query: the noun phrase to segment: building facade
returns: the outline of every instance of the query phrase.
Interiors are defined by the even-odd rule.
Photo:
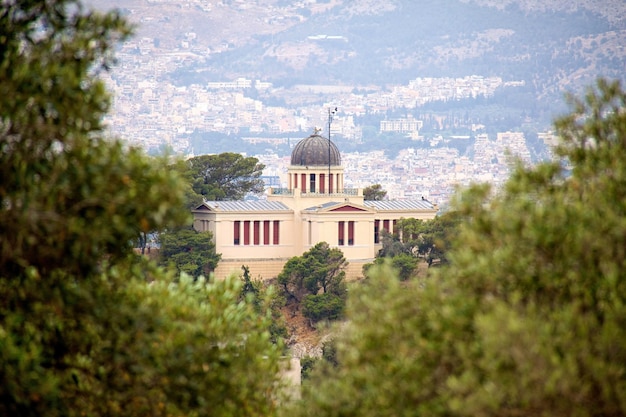
[[[437,207],[424,199],[414,200],[364,201],[362,190],[345,188],[340,152],[332,141],[315,134],[300,141],[293,149],[287,175],[287,188],[270,188],[266,200],[254,201],[206,201],[193,211],[195,229],[201,231],[212,231],[215,240],[216,251],[223,256],[215,272],[216,278],[223,278],[234,272],[239,274],[243,265],[249,266],[251,276],[270,280],[279,274],[287,260],[294,256],[299,256],[323,240],[333,247],[341,249],[349,264],[346,277],[354,279],[360,277],[363,264],[371,262],[381,248],[380,234],[383,229],[393,233],[397,220],[404,218],[433,219],[437,212]]]

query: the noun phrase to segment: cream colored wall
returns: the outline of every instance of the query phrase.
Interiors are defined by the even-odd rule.
[[[293,212],[258,212],[250,213],[201,211],[195,213],[194,227],[198,230],[205,230],[200,227],[205,226],[207,220],[213,233],[217,252],[221,254],[223,260],[240,258],[259,259],[290,257],[295,253],[294,224]],[[280,222],[279,239],[279,245],[272,244],[274,236],[270,235],[270,245],[264,245],[261,237],[259,245],[254,245],[252,224],[250,238],[251,244],[243,245],[243,234],[240,234],[241,244],[234,245],[234,221],[247,221],[254,222],[255,220],[262,221],[273,221],[277,220]],[[270,234],[272,229],[273,225],[270,225]],[[261,235],[264,232],[261,226]]]
[[[288,259],[273,259],[263,260],[242,258],[224,261],[220,261],[217,268],[213,274],[216,279],[224,279],[230,275],[241,276],[243,272],[241,268],[243,264],[248,267],[250,272],[250,276],[254,279],[260,279],[266,281],[277,277],[283,268]],[[364,264],[368,263],[372,263],[375,259],[352,259],[348,264],[346,271],[346,280],[353,281],[363,278],[362,269]]]
[[[275,259],[255,259],[239,258],[235,259],[221,260],[213,274],[216,279],[224,279],[233,274],[239,277],[243,272],[241,267],[246,266],[249,268],[250,276],[254,279],[268,280],[277,277],[282,270],[289,258]]]
[[[311,237],[310,242],[305,245],[303,252],[309,249],[317,243],[324,241],[328,243],[331,247],[336,247],[342,250],[346,259],[365,259],[374,257],[374,235],[373,230],[374,212],[334,212],[312,213],[303,215],[303,219],[305,223],[311,222]],[[344,245],[338,245],[338,224],[341,220],[346,223],[344,235],[346,240]],[[348,235],[348,229],[347,225],[349,221],[355,221],[354,240],[354,245],[349,245],[347,241]]]

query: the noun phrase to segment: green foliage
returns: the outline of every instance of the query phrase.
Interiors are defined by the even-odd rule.
[[[253,281],[250,276],[249,267],[245,266],[242,266],[243,275],[240,278],[242,282],[242,286],[241,290],[240,299],[244,300],[249,299],[258,309],[260,306],[260,296],[262,289],[262,281]]]
[[[347,262],[340,249],[331,247],[325,242],[320,242],[302,255],[291,258],[285,265],[278,277],[278,282],[281,286],[288,302],[300,303],[307,294],[329,293],[345,297],[345,269]]]
[[[370,268],[375,265],[382,265],[388,257],[392,265],[398,272],[399,278],[404,281],[417,275],[417,267],[421,260],[425,260],[429,266],[435,265],[448,264],[447,253],[452,248],[453,239],[457,234],[462,215],[458,212],[451,211],[438,216],[431,220],[423,220],[412,218],[405,218],[398,220],[393,235],[383,230],[381,234],[382,248],[373,263],[364,265],[363,272],[366,277]]]
[[[349,298],[346,315],[347,319],[336,337],[336,367],[324,367],[311,375],[312,380],[304,386],[303,400],[297,411],[290,410],[291,415],[314,416],[395,416],[399,415],[414,416],[436,414],[437,407],[447,404],[446,389],[441,387],[437,382],[445,378],[448,367],[457,362],[454,356],[457,337],[461,338],[466,332],[457,335],[443,327],[435,327],[432,320],[440,315],[440,310],[429,310],[422,304],[426,298],[416,281],[410,281],[401,285],[393,269],[388,266],[376,267],[366,285],[355,287]],[[449,313],[463,315],[463,310],[455,311],[451,305]],[[434,291],[428,295],[434,297],[438,294]]]
[[[316,366],[320,359],[315,357],[310,356],[306,356],[301,358],[300,362],[301,368],[301,378],[303,385],[308,380],[313,370]]]
[[[391,257],[378,257],[371,263],[364,265],[363,272],[366,277],[369,277],[372,272],[376,270],[376,268],[386,264],[390,265],[396,272],[398,277],[401,281],[405,281],[415,277],[417,273],[416,271],[419,264],[421,262],[419,258],[406,253],[400,253]]]
[[[287,302],[298,306],[302,304],[304,316],[315,322],[322,320],[333,320],[341,318],[346,297],[345,270],[347,262],[340,249],[331,247],[325,242],[320,242],[301,256],[293,257],[287,262],[278,277],[278,282],[281,287]]]
[[[253,280],[250,276],[248,266],[242,266],[243,273],[240,278],[242,286],[239,299],[252,305],[258,314],[269,315],[271,318],[269,329],[270,337],[273,343],[278,344],[282,346],[284,341],[289,335],[286,323],[283,315],[280,309],[286,304],[283,296],[271,285],[266,285],[262,280]]]
[[[203,280],[182,275],[177,285],[161,279],[149,285],[136,280],[121,290],[104,292],[111,298],[105,306],[98,304],[98,323],[90,323],[94,333],[103,336],[108,343],[94,346],[88,357],[77,356],[71,373],[63,390],[69,405],[84,404],[82,410],[96,414],[141,415],[167,415],[208,414],[217,416],[242,415],[271,415],[274,406],[267,394],[274,391],[277,380],[280,348],[271,344],[268,329],[270,318],[259,316],[250,304],[238,302],[240,284],[235,278],[209,284]]]
[[[322,344],[322,357],[316,357],[306,356],[301,359],[301,378],[304,385],[311,378],[314,370],[319,370],[315,372],[325,372],[328,367],[332,367],[333,368],[338,366],[336,340],[332,339]]]
[[[193,179],[191,175],[187,161],[179,159],[174,162],[173,167],[174,170],[179,173],[181,177],[185,180],[184,185],[180,185],[184,194],[185,203],[185,207],[190,210],[192,210],[196,208],[203,203],[204,199],[202,195],[197,193],[193,188]],[[170,155],[170,153],[165,153],[166,155]]]
[[[280,349],[271,343],[269,331],[270,317],[257,314],[250,304],[238,300],[239,283],[231,280],[210,285],[183,275],[178,281],[133,253],[132,242],[148,232],[178,226],[188,221],[180,180],[163,159],[152,159],[116,140],[104,140],[101,122],[110,102],[96,74],[111,65],[113,44],[129,35],[129,28],[117,13],[102,14],[83,10],[80,3],[72,0],[3,2],[0,11],[0,241],[0,415],[35,416],[129,415],[136,416],[194,415],[273,415]]]
[[[417,250],[420,256],[426,260],[430,267],[435,263],[442,265],[449,263],[447,254],[452,249],[454,240],[458,234],[458,230],[462,220],[461,214],[456,211],[448,211],[425,223],[418,240],[417,245]]]
[[[434,270],[430,278],[424,282],[410,281],[401,286],[387,266],[371,273],[367,284],[350,293],[346,315],[349,321],[338,336],[337,353],[339,366],[323,379],[314,376],[303,396],[301,407],[290,415],[377,416],[517,416],[521,415],[566,416],[626,415],[626,276],[626,207],[626,95],[617,84],[600,80],[583,100],[572,99],[573,112],[554,122],[564,143],[556,151],[561,159],[529,168],[519,163],[503,190],[495,194],[488,186],[474,186],[459,196],[455,207],[466,220],[458,228],[458,239],[448,253],[449,265]]]
[[[364,200],[368,201],[369,200],[382,201],[386,196],[388,191],[383,190],[381,184],[373,184],[375,185],[368,186],[363,189]]]
[[[264,165],[259,163],[257,158],[251,157],[246,157],[236,153],[222,153],[215,155],[204,155],[188,159],[185,171],[185,176],[190,179],[194,193],[204,196],[204,200],[241,200],[249,193],[261,194],[264,189],[264,183],[260,178]]]
[[[400,219],[396,226],[396,231],[393,236],[386,238],[391,240],[391,242],[383,240],[383,254],[400,252],[414,255],[426,260],[430,267],[435,261],[440,264],[444,264],[448,262],[446,254],[451,247],[454,237],[456,237],[458,227],[461,221],[461,216],[459,212],[454,211],[450,211],[437,216],[431,220],[424,221],[412,218]],[[394,249],[394,245],[401,247]],[[388,249],[384,248],[386,243]]]
[[[342,317],[343,310],[345,305],[345,300],[343,297],[330,293],[325,293],[321,294],[307,294],[302,301],[303,316],[314,322],[317,322],[323,320],[336,320]]]
[[[408,254],[400,254],[392,258],[391,263],[392,267],[398,271],[398,275],[400,280],[405,281],[414,276],[417,267],[419,262],[419,259],[415,257]]]
[[[5,5],[0,15],[0,113],[0,219],[3,237],[0,241],[0,262],[5,272],[18,273],[27,265],[36,265],[39,270],[51,271],[57,268],[72,268],[74,272],[85,273],[97,265],[98,256],[105,251],[111,259],[123,257],[140,232],[152,230],[166,222],[179,223],[186,215],[175,208],[179,195],[171,190],[176,183],[176,176],[160,167],[160,163],[144,158],[139,150],[126,150],[120,142],[107,142],[100,137],[101,119],[110,102],[102,83],[87,74],[108,67],[112,61],[109,50],[114,42],[125,37],[130,30],[117,14],[80,13],[74,1],[34,2]],[[135,220],[132,225],[123,220],[129,216]],[[71,266],[66,262],[68,258],[74,259]]]
[[[178,272],[184,272],[194,277],[197,277],[202,275],[206,276],[216,268],[221,256],[215,252],[215,245],[213,241],[213,235],[209,232],[199,232],[189,227],[162,232],[159,237],[161,246],[159,263],[166,266],[172,265],[176,268]]]

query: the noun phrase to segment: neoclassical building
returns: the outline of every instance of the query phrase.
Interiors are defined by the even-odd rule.
[[[242,264],[250,268],[251,276],[269,279],[277,276],[289,258],[301,255],[319,242],[325,241],[333,247],[341,249],[349,263],[347,275],[350,279],[360,277],[363,264],[372,262],[377,252],[381,249],[380,233],[383,229],[392,232],[397,220],[403,218],[433,219],[438,208],[426,200],[406,200],[364,201],[362,189],[349,189],[344,187],[344,173],[339,150],[333,142],[317,134],[313,134],[299,142],[293,149],[287,175],[288,188],[270,188],[266,200],[254,201],[207,201],[193,210],[194,226],[198,231],[212,231],[217,251],[222,257],[215,274],[217,278],[223,278],[233,272],[240,273]]]

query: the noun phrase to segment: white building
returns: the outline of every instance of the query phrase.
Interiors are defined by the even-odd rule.
[[[361,189],[344,189],[344,172],[339,151],[333,142],[321,136],[314,134],[302,140],[294,147],[288,172],[288,188],[271,188],[266,201],[206,201],[193,211],[195,229],[201,231],[211,231],[214,236],[217,252],[223,256],[215,272],[216,278],[222,278],[233,272],[240,273],[242,265],[248,266],[253,277],[261,276],[264,280],[278,276],[287,260],[294,256],[299,256],[319,242],[325,241],[333,247],[341,249],[349,263],[347,278],[361,277],[362,266],[372,261],[382,246],[379,237],[383,229],[393,232],[396,221],[402,218],[433,219],[438,208],[425,199],[412,200],[364,201]]]

